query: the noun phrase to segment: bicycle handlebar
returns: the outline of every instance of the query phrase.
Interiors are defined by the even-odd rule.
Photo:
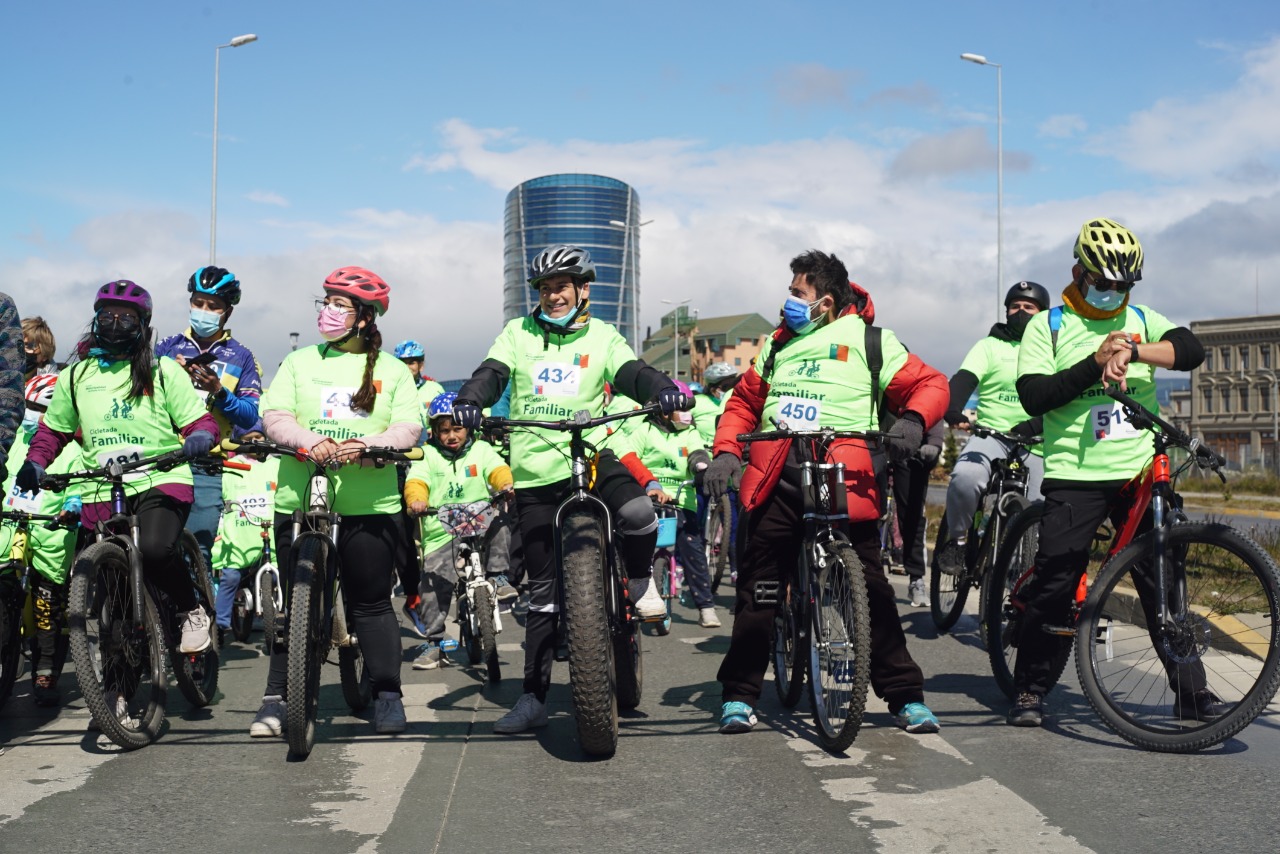
[[[488,417],[483,420],[482,429],[528,428],[537,428],[567,432],[590,429],[609,423],[643,415],[655,414],[661,412],[661,407],[655,403],[626,412],[592,418],[589,410],[579,410],[570,418],[556,421],[516,420],[497,417]]]
[[[112,461],[105,466],[80,471],[54,475],[46,474],[41,483],[41,489],[57,492],[64,491],[71,482],[81,480],[122,478],[124,474],[143,468],[153,468],[160,471],[166,471],[184,463],[192,462],[180,449],[127,462]]]
[[[1121,404],[1125,409],[1130,421],[1135,427],[1151,430],[1156,427],[1175,444],[1188,450],[1196,458],[1197,462],[1216,471],[1226,465],[1226,459],[1204,444],[1202,440],[1189,436],[1120,390],[1118,386],[1112,385],[1105,388],[1105,393]]]
[[[250,452],[260,452],[283,457],[291,457],[302,462],[317,462],[311,457],[308,449],[292,448],[265,439],[246,442],[238,442],[227,439],[221,442],[220,448],[227,453]],[[423,459],[423,451],[421,447],[415,447],[402,451],[394,449],[377,447],[365,447],[355,456],[359,459],[369,460],[379,465],[387,462],[406,463]]]
[[[24,511],[10,510],[0,511],[0,519],[17,523],[28,522],[44,522],[46,529],[52,530],[62,527],[71,528],[78,527],[80,517],[77,512],[66,516],[62,514],[28,513]]]
[[[982,425],[974,424],[971,427],[973,434],[981,438],[993,437],[1005,441],[1027,447],[1042,443],[1043,436],[1027,436],[996,430]]]
[[[827,441],[834,439],[859,439],[880,442],[887,440],[888,434],[882,431],[841,431],[830,428],[820,428],[816,430],[793,430],[784,427],[779,430],[738,434],[737,441],[744,443],[773,440],[788,439],[813,439]]]

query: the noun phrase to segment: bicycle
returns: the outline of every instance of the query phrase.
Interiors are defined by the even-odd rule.
[[[353,712],[360,712],[372,701],[372,688],[357,637],[348,630],[338,559],[338,537],[342,517],[331,509],[334,500],[328,476],[332,466],[315,463],[305,450],[289,448],[267,440],[245,442],[223,441],[221,448],[228,453],[255,452],[291,457],[312,465],[306,508],[294,511],[292,521],[291,571],[284,600],[288,603],[283,631],[288,654],[286,735],[291,756],[307,758],[314,747],[319,699],[320,672],[332,648],[337,650],[341,687],[344,699]],[[391,463],[407,463],[422,458],[421,447],[402,451],[365,446],[357,457],[379,466]]]
[[[447,504],[437,509],[437,516],[446,531],[455,538],[455,565],[459,567],[455,593],[461,644],[471,665],[485,664],[489,682],[496,684],[502,679],[496,638],[503,628],[494,584],[486,576],[488,533],[499,513],[496,503],[509,498],[508,493],[500,493],[490,499],[464,504]]]
[[[640,620],[627,593],[627,580],[613,548],[612,515],[607,505],[591,492],[598,449],[584,438],[586,432],[610,423],[660,412],[655,403],[634,410],[593,418],[588,410],[580,410],[568,419],[556,421],[485,419],[485,429],[543,429],[569,433],[570,485],[553,518],[558,606],[562,617],[557,626],[556,659],[569,662],[571,693],[579,739],[585,753],[599,757],[615,754],[619,734],[618,709],[634,709],[640,702],[643,685]]]
[[[797,443],[801,462],[804,540],[793,576],[786,582],[758,582],[753,593],[757,604],[777,604],[772,656],[777,694],[784,707],[793,708],[799,701],[807,677],[819,744],[832,753],[842,752],[855,740],[861,725],[870,675],[870,620],[868,598],[862,566],[847,537],[848,514],[844,463],[821,463],[834,439],[878,440],[884,435],[877,432],[838,431],[828,428],[793,432],[780,423],[777,431],[740,434],[737,438],[742,444],[790,438]]]
[[[680,528],[679,507],[674,504],[664,504],[654,499],[653,508],[658,521],[658,534],[652,564],[653,578],[666,607],[665,618],[652,624],[657,636],[669,635],[672,622],[672,602],[679,599],[683,575],[677,561],[675,548]]]
[[[261,553],[254,572],[242,574],[236,593],[231,614],[231,627],[233,636],[242,643],[250,640],[256,616],[260,620],[263,627],[263,649],[266,656],[272,655],[277,644],[278,616],[283,613],[283,595],[279,572],[272,553],[271,538],[272,518],[253,512],[262,508],[247,507],[240,501],[224,503],[224,513],[232,511],[259,528],[262,541]]]
[[[1046,632],[1064,637],[1063,652],[1053,665],[1062,671],[1075,641],[1078,679],[1091,705],[1113,732],[1144,749],[1162,752],[1191,752],[1218,744],[1246,727],[1273,698],[1280,683],[1280,568],[1262,548],[1239,531],[1218,522],[1189,522],[1173,484],[1192,467],[1211,470],[1224,479],[1225,459],[1112,386],[1105,392],[1119,403],[1131,428],[1152,431],[1155,451],[1151,464],[1127,487],[1132,502],[1091,585],[1087,571],[1082,573],[1066,625],[1043,627]],[[1007,592],[1002,603],[1010,622],[1003,634],[1011,643],[1016,641],[1022,607],[1019,594],[1034,575],[1033,552],[1026,554],[1030,540],[1011,526],[1003,578]],[[1198,720],[1193,694],[1206,690],[1231,708],[1212,720]],[[1035,505],[1017,521],[1019,530],[1040,522]],[[1152,530],[1137,534],[1149,507],[1152,513]],[[1188,456],[1175,466],[1168,451],[1182,448]]]
[[[905,574],[904,548],[898,516],[897,503],[894,494],[891,476],[883,492],[883,510],[878,521],[881,561],[881,565],[886,573]]]
[[[945,511],[940,522],[930,573],[930,597],[932,618],[938,631],[947,632],[953,627],[963,612],[970,589],[982,591],[991,589],[991,574],[1010,519],[1032,504],[1027,498],[1028,474],[1026,463],[1031,447],[1042,442],[1041,436],[1028,437],[974,425],[972,431],[976,437],[997,439],[1014,448],[1008,457],[998,457],[992,460],[992,471],[981,502],[967,531],[963,571],[957,576],[942,571],[938,557],[951,541],[949,520]],[[987,597],[980,595],[978,619],[983,640],[987,638],[987,618],[989,614]]]
[[[705,549],[707,565],[711,575],[711,588],[713,595],[717,592],[725,574],[730,565],[733,545],[732,538],[732,518],[733,514],[732,495],[728,493],[722,495],[708,497],[706,504]],[[730,583],[736,582],[736,577],[731,573]]]
[[[149,457],[115,459],[96,469],[45,476],[42,487],[58,493],[74,481],[105,480],[110,484],[111,517],[94,525],[95,540],[73,559],[68,598],[69,645],[81,694],[102,734],[127,751],[150,745],[160,736],[165,718],[167,691],[165,660],[167,652],[179,690],[194,708],[210,704],[217,690],[219,657],[216,632],[212,632],[207,650],[188,655],[177,651],[180,616],[167,595],[143,575],[138,517],[126,509],[125,475],[145,469],[164,471],[191,462],[180,450]],[[178,544],[182,562],[194,588],[198,605],[206,612],[210,627],[215,624],[212,579],[192,533],[183,530]]]

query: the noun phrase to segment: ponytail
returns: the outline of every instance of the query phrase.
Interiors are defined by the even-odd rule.
[[[374,383],[374,372],[382,344],[382,338],[381,334],[372,318],[372,311],[370,311],[370,321],[361,334],[366,346],[366,365],[361,386],[351,400],[353,408],[359,409],[370,414],[373,410],[377,394]]]

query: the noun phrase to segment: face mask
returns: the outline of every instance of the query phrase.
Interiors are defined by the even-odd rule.
[[[789,297],[784,304],[782,312],[786,325],[791,331],[801,335],[806,334],[817,326],[817,322],[811,319],[812,308],[821,302],[821,298],[811,303],[806,302],[798,297]]]
[[[1033,313],[1025,311],[1016,311],[1009,314],[1006,322],[1010,329],[1019,340],[1022,336],[1028,323],[1033,316]]]
[[[317,320],[317,328],[319,333],[324,340],[330,342],[336,341],[344,337],[348,331],[348,318],[354,316],[333,307],[327,306],[320,311]]]
[[[36,353],[26,352],[25,354],[25,361],[24,370],[27,374],[35,371],[38,366]]]
[[[189,314],[189,320],[192,331],[198,338],[210,338],[219,332],[223,315],[213,312],[192,308]]]
[[[686,429],[693,425],[693,417],[692,413],[684,411],[677,411],[672,413],[672,425],[677,431]]]
[[[1125,300],[1126,294],[1115,290],[1099,291],[1090,286],[1084,298],[1089,305],[1101,311],[1113,311],[1119,308]]]
[[[555,318],[547,315],[545,311],[539,310],[539,318],[543,321],[557,327],[564,328],[570,323],[576,312],[571,310],[561,317]]]
[[[96,317],[93,326],[92,333],[95,345],[106,353],[118,355],[130,352],[142,341],[143,329],[136,319],[129,317],[115,316],[105,321]]]
[[[22,424],[22,428],[25,432],[30,433],[34,432],[38,426],[41,414],[29,408],[25,409]]]

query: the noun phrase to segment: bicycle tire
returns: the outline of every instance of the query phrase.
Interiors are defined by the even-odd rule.
[[[467,657],[469,664],[478,666],[481,662],[483,654],[480,637],[473,623],[473,617],[465,586],[463,586],[457,598],[457,620],[459,627],[459,643]]]
[[[290,753],[299,758],[307,758],[314,747],[319,697],[320,671],[331,642],[331,633],[322,625],[324,586],[326,581],[330,544],[320,536],[307,536],[298,544],[292,579],[288,621],[287,714],[286,732]]]
[[[475,592],[475,612],[481,657],[485,665],[489,682],[496,684],[501,681],[501,669],[497,646],[497,634],[492,593],[487,584],[477,588]],[[477,665],[479,660],[472,663]]]
[[[148,746],[160,736],[165,720],[167,692],[164,638],[157,607],[145,585],[142,590],[144,625],[133,625],[133,604],[131,592],[129,559],[123,548],[114,542],[97,542],[77,554],[72,570],[68,599],[69,646],[81,695],[103,735],[126,751]],[[123,699],[126,712],[122,719],[108,703],[108,692],[118,692]]]
[[[337,645],[340,683],[344,699],[353,713],[358,713],[367,708],[372,699],[372,685],[357,635],[350,634],[345,611],[340,595],[335,602],[330,635],[333,643]]]
[[[732,545],[732,507],[727,494],[709,502],[707,519],[706,544],[707,563],[712,572],[711,590],[713,595],[717,592],[730,561]]]
[[[0,709],[10,697],[18,675],[18,669],[22,661],[20,638],[21,614],[14,608],[13,597],[15,592],[5,589],[0,592],[0,629],[0,684]]]
[[[1077,635],[1081,642],[1076,667],[1087,699],[1110,729],[1137,746],[1157,752],[1194,752],[1220,743],[1245,728],[1272,700],[1280,683],[1280,570],[1273,559],[1250,538],[1221,523],[1184,523],[1167,529],[1165,544],[1171,570],[1181,565],[1189,611],[1182,619],[1183,630],[1168,640],[1158,641],[1148,629],[1154,615],[1134,593],[1149,574],[1153,533],[1140,536],[1101,569],[1082,609]],[[1218,719],[1208,722],[1189,720],[1178,713],[1175,698],[1196,689],[1197,669],[1206,687],[1231,708]],[[1145,658],[1143,672],[1137,671],[1136,658]],[[1164,666],[1151,667],[1153,656]],[[1122,581],[1135,586],[1126,591]]]
[[[666,616],[662,621],[651,623],[655,634],[659,636],[666,636],[670,633],[672,622],[672,601],[673,595],[671,591],[673,574],[671,564],[671,559],[667,556],[660,554],[654,556],[652,570],[653,578],[660,591],[666,607]]]
[[[778,605],[774,620],[774,632],[772,644],[775,689],[780,703],[786,708],[792,708],[797,705],[803,693],[806,665],[808,661],[808,633],[799,631],[800,619],[799,594],[788,583],[786,595]]]
[[[170,657],[175,682],[181,693],[194,708],[201,708],[210,704],[216,696],[219,676],[220,656],[216,626],[216,610],[211,576],[197,542],[190,532],[184,530],[178,543],[185,567],[195,587],[198,607],[204,609],[210,628],[210,645],[204,652],[193,654],[182,654],[174,643]],[[170,624],[175,626],[176,637],[176,617]]]
[[[939,556],[952,539],[947,515],[944,511],[935,543],[933,557],[930,566],[930,602],[932,619],[938,632],[947,632],[954,626],[963,612],[972,583],[971,577],[967,568],[961,575],[957,576],[942,572],[938,560]]]
[[[279,627],[276,600],[277,589],[276,576],[273,572],[266,572],[262,574],[257,593],[263,628],[263,652],[269,658],[274,652],[277,644]]]
[[[637,622],[625,619],[625,610],[620,606],[618,610],[618,620],[626,620],[613,633],[613,648],[615,667],[615,679],[618,708],[628,710],[636,708],[642,700],[643,684],[642,633]]]
[[[827,564],[818,575],[815,587],[809,660],[810,670],[810,697],[819,742],[828,752],[839,753],[847,749],[857,737],[864,713],[870,676],[871,637],[869,604],[862,564],[851,547],[844,543],[833,543],[826,546]]]
[[[241,587],[237,589],[233,602],[230,621],[231,632],[236,641],[243,643],[248,641],[252,635],[254,618],[254,612],[249,601],[250,593],[247,588]]]
[[[562,529],[563,557],[564,615],[572,699],[580,745],[588,755],[605,757],[615,754],[618,738],[618,700],[615,678],[614,650],[608,620],[605,583],[606,561],[604,533],[600,519],[590,512],[575,511],[568,514]]]
[[[1012,701],[1017,698],[1012,674],[1017,652],[1018,619],[1022,608],[1014,597],[1031,579],[1035,554],[1038,548],[1039,528],[1044,510],[1042,502],[1036,502],[1010,518],[1005,527],[1005,533],[994,565],[989,574],[983,594],[986,598],[985,621],[981,628],[994,678],[1002,693]],[[1070,655],[1068,646],[1066,655],[1062,657],[1062,669]]]

